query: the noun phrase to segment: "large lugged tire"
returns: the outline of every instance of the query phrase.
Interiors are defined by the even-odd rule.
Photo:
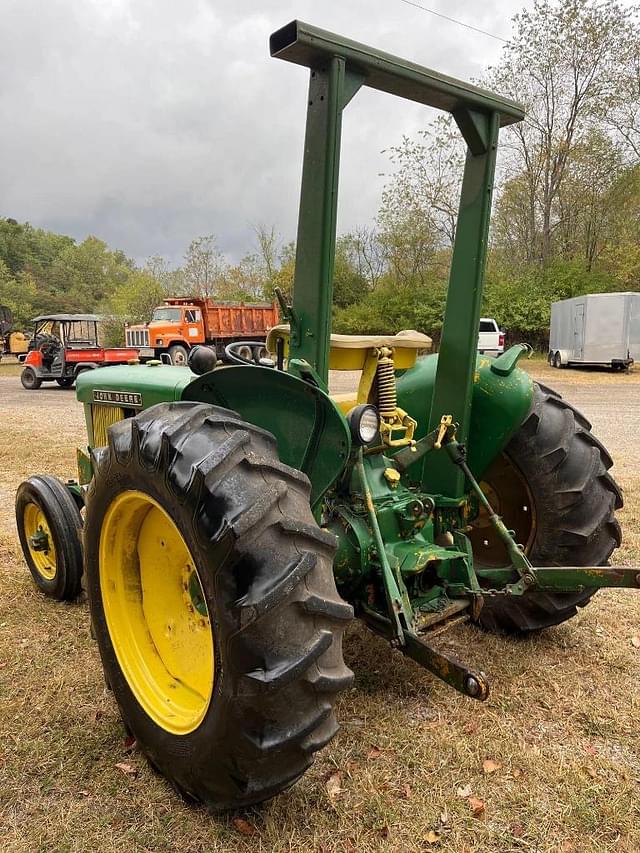
[[[315,753],[338,731],[333,708],[338,693],[352,683],[352,674],[342,660],[342,633],[354,611],[337,593],[332,568],[335,540],[317,526],[310,510],[308,478],[279,462],[274,436],[243,421],[233,412],[204,404],[178,402],[156,406],[109,428],[109,446],[94,452],[94,478],[88,494],[85,534],[87,582],[92,619],[107,679],[126,724],[151,762],[182,794],[215,809],[242,807],[267,799],[293,784],[311,764]]]
[[[519,542],[526,544],[526,551],[533,565],[604,565],[621,542],[621,531],[614,514],[622,505],[621,491],[608,472],[613,463],[605,448],[591,433],[591,424],[584,416],[552,390],[536,383],[532,406],[527,419],[508,445],[503,455],[484,476],[490,498],[498,501],[498,510],[508,527],[514,528]],[[480,624],[489,630],[525,633],[556,625],[574,616],[578,607],[585,606],[593,595],[591,591],[568,593],[533,592],[518,598],[499,596],[486,600],[479,618]],[[482,562],[482,551],[476,531],[472,536],[476,557]]]
[[[51,476],[39,475],[22,482],[17,490],[15,503],[16,523],[24,557],[35,583],[44,594],[59,601],[76,599],[81,590],[81,581],[83,569],[81,538],[82,521],[79,509],[71,494],[62,482]]]

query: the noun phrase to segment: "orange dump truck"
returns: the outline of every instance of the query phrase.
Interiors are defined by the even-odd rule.
[[[198,344],[206,344],[215,348],[218,356],[223,357],[225,347],[232,342],[247,341],[265,341],[268,331],[280,321],[276,303],[246,303],[221,301],[216,302],[208,298],[175,297],[165,299],[163,304],[155,308],[150,322],[140,325],[128,325],[125,330],[126,346],[139,350],[141,358],[159,357],[164,353],[168,353],[173,364],[186,364],[190,348]],[[241,346],[237,351],[242,358],[259,358],[267,355],[265,347],[247,346],[245,352]]]

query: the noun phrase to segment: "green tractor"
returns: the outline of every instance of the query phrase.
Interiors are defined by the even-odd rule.
[[[272,797],[297,781],[336,732],[335,700],[353,681],[342,655],[342,634],[354,614],[393,645],[470,698],[485,700],[489,689],[487,677],[434,647],[431,636],[465,619],[494,632],[534,632],[570,619],[602,587],[639,587],[638,569],[607,565],[622,536],[614,513],[622,504],[620,491],[608,472],[612,461],[583,416],[553,391],[535,383],[516,365],[529,348],[518,344],[494,359],[476,354],[498,129],[524,117],[517,103],[295,20],[270,36],[271,55],[311,69],[293,300],[278,296],[286,323],[270,332],[271,363],[252,364],[230,351],[237,364],[216,368],[210,350],[195,350],[188,368],[149,362],[93,371],[78,377],[77,396],[85,407],[89,451],[79,451],[79,480],[64,485],[49,476],[32,476],[17,491],[17,521],[26,561],[39,588],[56,599],[73,599],[85,585],[105,676],[128,730],[151,762],[183,795],[215,809],[243,807]],[[416,333],[358,338],[330,334],[342,110],[364,85],[451,113],[468,147],[440,353],[417,358],[429,340]],[[359,388],[347,399],[328,394],[328,369],[360,370]]]

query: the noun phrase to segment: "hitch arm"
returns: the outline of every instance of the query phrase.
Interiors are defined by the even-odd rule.
[[[399,650],[467,697],[485,701],[489,695],[489,681],[483,672],[472,670],[452,656],[446,655],[429,644],[420,636],[409,630],[404,630],[404,642]],[[368,607],[362,606],[362,618],[374,632],[389,639],[394,636],[394,629],[390,620]]]
[[[609,588],[623,588],[640,589],[640,567],[609,566],[586,567],[582,566],[560,567],[554,566],[532,567],[527,572],[527,588],[555,592],[579,592],[590,589]],[[498,569],[476,569],[477,577],[506,587],[513,579],[513,567]],[[488,592],[495,594],[493,590]]]

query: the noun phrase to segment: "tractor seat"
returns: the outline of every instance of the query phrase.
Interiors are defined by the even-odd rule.
[[[362,370],[367,355],[371,349],[385,347],[393,349],[396,369],[406,369],[415,365],[418,350],[431,351],[432,342],[430,337],[414,330],[405,330],[393,335],[352,335],[332,334],[330,340],[329,368],[333,370]],[[279,338],[284,340],[285,358],[288,354],[290,328],[288,324],[280,324],[269,330],[266,345],[270,353],[276,353],[276,342]]]

